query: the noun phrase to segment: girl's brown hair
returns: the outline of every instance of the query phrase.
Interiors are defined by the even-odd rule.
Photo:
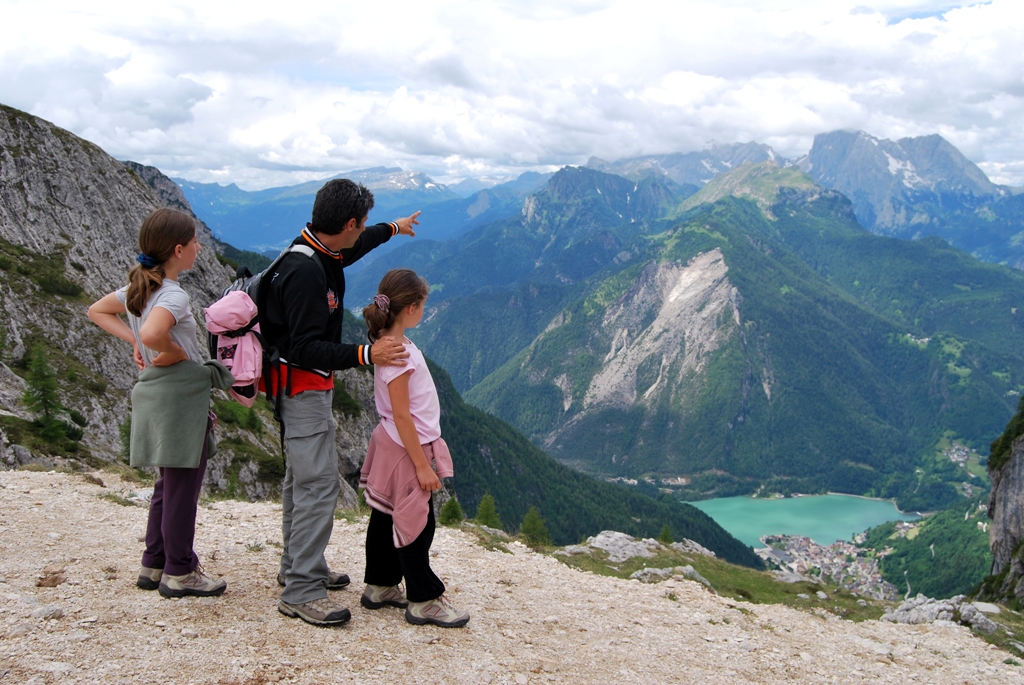
[[[160,288],[165,277],[163,265],[173,255],[177,245],[186,245],[195,237],[196,231],[195,221],[191,216],[183,212],[168,208],[161,208],[150,213],[143,222],[140,229],[138,242],[141,253],[150,259],[156,266],[149,267],[139,264],[128,273],[129,283],[126,299],[126,309],[137,318],[141,315],[146,303],[153,292]]]
[[[363,309],[363,317],[368,327],[368,339],[374,343],[379,337],[381,331],[390,327],[395,321],[397,314],[410,305],[417,305],[426,300],[429,290],[425,280],[409,269],[394,269],[385,274],[378,287],[378,294],[370,304]]]

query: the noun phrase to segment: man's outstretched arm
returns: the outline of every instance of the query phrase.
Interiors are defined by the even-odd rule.
[[[417,211],[411,215],[391,222],[367,227],[352,247],[342,251],[342,265],[347,266],[357,261],[375,248],[387,241],[392,237],[399,234],[414,237],[416,234],[412,227],[418,225],[418,217],[421,212]]]

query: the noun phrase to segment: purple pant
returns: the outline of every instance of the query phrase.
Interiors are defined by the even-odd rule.
[[[192,572],[200,562],[193,549],[198,501],[207,465],[207,445],[213,425],[209,420],[207,427],[207,439],[204,444],[199,466],[195,468],[160,468],[150,505],[146,536],[146,548],[142,558],[142,566],[161,570],[168,575],[184,575]]]

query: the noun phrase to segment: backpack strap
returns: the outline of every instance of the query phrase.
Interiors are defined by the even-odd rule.
[[[291,395],[291,364],[285,364],[286,370],[281,369],[279,350],[274,346],[269,346],[262,336],[258,335],[264,351],[264,368],[270,368],[276,372],[273,383],[265,383],[265,392],[274,409],[274,418],[279,426],[279,435],[282,457],[286,459],[284,443],[285,437],[285,429],[280,400],[283,394]],[[256,298],[257,312],[265,311],[267,299],[269,295],[269,281],[264,277],[269,274],[273,280],[273,271],[288,254],[295,253],[302,254],[311,259],[317,266],[326,284],[326,273],[325,268],[313,249],[307,245],[293,244],[281,252],[275,260],[264,270],[257,287]],[[250,327],[258,323],[259,313],[250,323]],[[286,371],[287,379],[282,378]]]

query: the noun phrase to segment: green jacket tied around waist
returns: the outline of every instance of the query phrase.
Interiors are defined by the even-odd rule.
[[[147,467],[198,468],[204,445],[212,387],[227,390],[235,381],[225,366],[211,360],[202,364],[191,361],[183,361],[168,367],[148,367],[142,371],[132,393],[132,412],[130,450],[130,464],[134,467]],[[213,440],[211,432],[209,456],[213,456]]]

